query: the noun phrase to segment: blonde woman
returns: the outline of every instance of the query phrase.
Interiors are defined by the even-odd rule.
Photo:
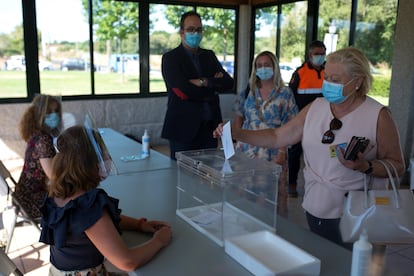
[[[268,51],[265,51],[258,54],[254,60],[249,81],[249,88],[242,92],[237,98],[234,109],[235,113],[233,128],[252,130],[271,128],[278,128],[292,119],[298,113],[298,109],[295,103],[294,96],[290,88],[284,84],[281,76],[278,59],[274,54]],[[287,173],[288,169],[287,160],[287,147],[261,147],[240,141],[237,141],[236,150],[243,152],[251,158],[259,158],[276,163],[282,166],[282,171],[279,179],[278,202],[278,213],[282,215],[287,215]]]

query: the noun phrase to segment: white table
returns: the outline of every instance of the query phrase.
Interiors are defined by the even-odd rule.
[[[156,151],[151,149],[149,158],[125,162],[121,160],[122,157],[134,155],[140,156],[141,154],[142,145],[141,144],[110,128],[100,128],[99,130],[104,141],[108,149],[118,171],[118,174],[123,174],[146,171],[173,168],[176,162]]]
[[[177,182],[177,171],[176,162],[163,155],[152,150],[150,158],[142,162],[120,162],[120,156],[133,152],[140,153],[140,144],[110,129],[103,129],[103,137],[121,174],[108,177],[101,185],[111,196],[120,199],[120,207],[126,215],[167,221],[172,225],[173,237],[171,244],[165,248],[149,263],[131,275],[175,275],[179,276],[194,275],[224,275],[228,276],[233,275],[242,276],[251,274],[225,253],[224,249],[202,234],[181,219],[176,216],[177,196],[176,188]],[[351,264],[351,252],[279,216],[277,222],[277,234],[321,260],[321,275],[349,275]],[[122,236],[131,247],[149,239],[147,235],[135,232],[125,232]]]

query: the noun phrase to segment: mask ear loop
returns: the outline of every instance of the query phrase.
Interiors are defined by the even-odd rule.
[[[53,145],[56,153],[60,153],[59,148],[58,150],[57,143],[58,138],[59,137],[55,136],[53,138]]]

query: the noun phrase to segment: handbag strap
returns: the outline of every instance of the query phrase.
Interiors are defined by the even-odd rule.
[[[395,200],[396,208],[400,208],[398,197],[398,193],[394,179],[394,178],[388,166],[385,162],[381,160],[376,160],[383,165],[386,171],[392,187]],[[397,178],[398,176],[397,171],[395,167],[391,162],[387,161],[388,164],[393,168],[394,172],[396,175]]]
[[[391,161],[387,160],[384,161],[387,162],[393,170],[395,181],[396,179],[396,183],[395,183],[397,191],[398,193],[398,189],[400,188],[400,181],[399,176],[397,170],[395,166]]]

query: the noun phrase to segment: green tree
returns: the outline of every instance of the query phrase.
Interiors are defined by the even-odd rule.
[[[367,56],[369,60],[375,64],[382,63],[391,64],[392,54],[393,48],[394,32],[398,0],[358,0],[356,33],[355,38],[355,46],[363,50]],[[351,1],[347,0],[325,0],[320,2],[319,17],[320,15],[319,32],[318,37],[322,39],[328,28],[329,24],[333,21],[337,27],[339,37],[337,49],[347,47],[349,43],[349,19],[351,11]]]
[[[14,30],[9,34],[0,34],[0,56],[22,55],[24,54],[23,28],[23,25],[18,25],[20,26],[16,26]]]
[[[150,52],[153,54],[162,55],[167,49],[171,49],[177,46],[180,42],[180,38],[178,34],[171,34],[167,32],[163,31],[156,31],[151,34]]]
[[[112,40],[117,42],[117,49],[115,50],[121,54],[124,53],[124,47],[123,42],[132,37],[130,36],[135,36],[137,42],[138,36],[138,3],[123,2],[112,0],[92,0],[92,14],[94,35],[98,41],[106,41],[106,51],[108,58],[108,67],[110,64],[110,57],[112,48],[111,45]],[[86,18],[88,18],[88,0],[82,0]]]
[[[397,0],[359,0],[358,7],[358,19],[355,45],[359,48],[363,49],[368,58],[373,64],[384,63],[391,65],[392,55],[393,50],[394,32],[396,22]]]
[[[211,49],[215,52],[223,54],[223,58],[225,61],[228,54],[234,54],[234,43],[233,43],[235,36],[235,11],[231,9],[204,7],[199,7],[196,11],[200,14],[203,24],[203,47]],[[169,5],[166,10],[165,16],[169,24],[179,29],[181,15],[186,12],[193,9],[192,7]]]

